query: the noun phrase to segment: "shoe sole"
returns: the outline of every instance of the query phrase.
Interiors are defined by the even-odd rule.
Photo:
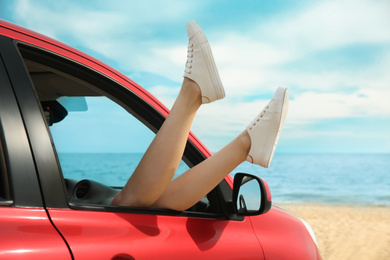
[[[207,68],[210,73],[211,80],[213,85],[213,89],[215,96],[215,100],[221,99],[225,97],[225,92],[215,63],[211,49],[211,48],[205,35],[199,25],[194,21],[190,21],[187,25],[187,30],[192,33],[190,34],[194,36],[197,32],[201,34],[196,37],[199,37],[200,42],[198,42],[202,51]]]
[[[264,160],[266,163],[267,164],[263,167],[268,168],[272,160],[281,132],[285,121],[288,109],[288,103],[289,97],[288,99],[289,93],[287,88],[285,88],[283,98],[282,110],[280,114],[280,118],[279,123],[277,127],[277,132],[276,136],[272,139],[271,138],[268,140],[274,140],[274,142],[267,143],[269,144],[269,145],[266,150],[268,150],[272,144],[272,147],[273,145],[271,153],[266,157],[269,157],[265,160]]]

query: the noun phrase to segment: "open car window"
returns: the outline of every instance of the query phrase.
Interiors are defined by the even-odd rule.
[[[41,52],[38,60],[32,47],[22,45],[21,52],[35,90],[52,137],[53,146],[57,153],[59,163],[67,188],[69,203],[107,205],[126,183],[152,140],[159,126],[155,115],[147,112],[152,108],[129,90],[103,75],[81,65],[67,60],[66,66],[61,66],[56,63],[52,55],[46,59]],[[190,210],[195,211],[214,213],[218,211],[218,198],[209,194]],[[194,164],[186,155],[180,164],[175,176],[175,178]],[[215,201],[214,206],[210,206],[210,197]]]
[[[53,103],[42,101],[42,108],[47,117],[49,127],[57,152],[63,175],[69,188],[70,198],[82,203],[83,199],[89,203],[108,204],[116,192],[110,192],[111,196],[96,196],[96,200],[87,199],[84,189],[88,188],[76,184],[81,180],[93,181],[86,185],[94,185],[98,183],[114,188],[118,191],[124,186],[141,159],[148,146],[155,134],[137,119],[116,103],[104,96],[70,97],[62,96]],[[182,161],[177,171],[176,176],[190,168]],[[56,116],[57,111],[62,110],[63,116]]]

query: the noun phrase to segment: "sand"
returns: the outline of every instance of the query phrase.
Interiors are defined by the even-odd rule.
[[[302,218],[308,222],[313,229],[316,235],[321,256],[325,260],[344,260],[348,259],[359,260],[390,260],[390,207],[339,206],[303,204],[281,204],[275,203],[275,205],[286,210],[294,215]]]

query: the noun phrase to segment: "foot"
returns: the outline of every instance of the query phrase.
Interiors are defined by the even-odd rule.
[[[197,83],[201,91],[202,97],[202,103],[209,103],[225,97],[224,89],[217,70],[210,46],[202,30],[194,20],[187,23],[187,31],[189,39],[186,67],[184,77],[188,78]]]
[[[275,149],[287,114],[288,106],[288,100],[289,96],[287,88],[279,87],[276,91],[273,98],[261,112],[251,123],[247,128],[247,131],[251,139],[251,147],[246,161],[268,168],[272,160]]]

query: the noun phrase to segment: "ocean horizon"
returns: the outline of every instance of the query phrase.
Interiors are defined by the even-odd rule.
[[[243,172],[253,174],[266,180],[269,185],[274,203],[315,203],[345,205],[373,206],[390,206],[390,154],[290,154],[276,153],[271,164],[267,169],[245,162],[232,171],[231,176],[238,172]],[[135,169],[143,154],[139,153],[59,153],[59,156],[64,177],[77,180],[90,179],[112,186],[123,186]],[[182,162],[178,169],[176,176],[189,168]]]

